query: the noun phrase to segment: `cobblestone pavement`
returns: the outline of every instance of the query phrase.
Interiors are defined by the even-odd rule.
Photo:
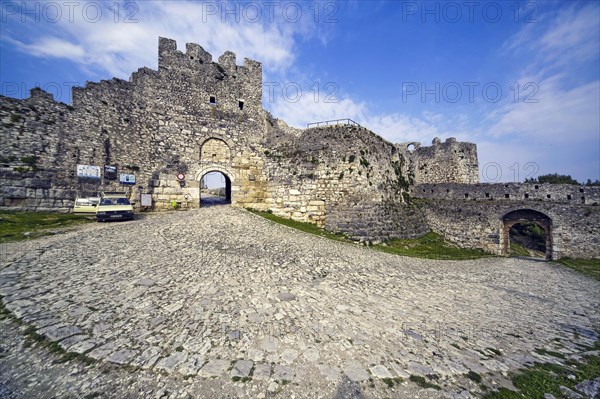
[[[469,261],[438,261],[400,257],[359,246],[308,235],[271,222],[240,209],[227,206],[151,215],[134,221],[80,226],[74,231],[27,242],[2,245],[0,292],[4,306],[26,324],[20,325],[5,318],[0,325],[0,396],[22,398],[49,397],[224,397],[281,398],[386,397],[394,398],[481,397],[481,387],[464,376],[470,369],[482,375],[485,386],[511,386],[506,373],[537,361],[561,361],[535,352],[538,347],[576,357],[598,338],[600,284],[561,266],[522,259],[492,258]],[[61,364],[58,356],[42,345],[24,346],[27,325],[68,351],[83,354],[97,361],[89,365],[77,358]],[[442,390],[424,389],[408,379],[411,374],[424,376]]]

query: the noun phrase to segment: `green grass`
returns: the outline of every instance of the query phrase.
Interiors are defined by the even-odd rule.
[[[38,237],[51,234],[51,230],[62,228],[89,222],[96,220],[92,217],[73,214],[50,213],[34,212],[5,212],[0,212],[0,243],[15,241]]]
[[[476,383],[480,383],[482,380],[482,378],[480,374],[476,372],[471,370],[465,376]]]
[[[95,360],[83,354],[72,352],[68,352],[65,350],[56,342],[48,340],[44,335],[39,334],[34,326],[30,325],[25,325],[22,320],[18,318],[4,306],[3,299],[0,295],[0,320],[8,319],[17,324],[26,327],[22,331],[24,337],[23,348],[28,348],[34,345],[39,345],[47,349],[51,353],[55,354],[57,357],[54,361],[54,363],[64,363],[74,360],[79,361],[87,365],[89,365],[95,362]]]
[[[441,390],[440,386],[436,384],[428,382],[423,376],[411,375],[410,374],[409,380],[416,383],[418,385],[423,388],[432,388],[436,390]]]
[[[501,388],[497,391],[489,394],[484,397],[487,399],[524,399],[525,397],[520,394],[506,388]]]
[[[523,256],[527,257],[531,256],[530,251],[521,245],[516,242],[511,240],[510,245],[510,255],[513,256]]]
[[[486,395],[485,398],[490,399],[521,399],[525,398],[532,399],[543,399],[545,393],[553,394],[557,398],[563,398],[565,397],[561,392],[559,387],[562,385],[576,391],[575,385],[585,380],[592,380],[600,376],[600,356],[585,356],[582,361],[567,360],[568,364],[563,366],[551,363],[536,363],[533,367],[521,371],[512,377],[512,383],[519,390],[517,392],[504,388]],[[595,348],[600,348],[600,341],[595,342]],[[575,379],[571,379],[567,376],[575,376]]]
[[[581,259],[563,258],[557,261],[559,263],[595,279],[600,281],[600,259]]]
[[[377,244],[370,247],[380,251],[406,256],[433,259],[459,260],[468,259],[474,259],[493,256],[483,251],[476,249],[466,249],[460,248],[446,241],[441,235],[431,232],[421,237],[414,239],[402,239],[390,240],[385,245]],[[248,209],[251,212],[277,223],[308,233],[328,238],[339,241],[352,242],[346,235],[339,233],[332,233],[313,224],[296,221],[277,216],[267,212]]]
[[[562,359],[563,359],[566,357],[561,353],[553,351],[549,351],[545,349],[541,348],[535,348],[534,351],[539,354],[541,355],[550,356]]]
[[[429,232],[423,236],[415,239],[397,239],[388,241],[386,246],[382,245],[375,245],[374,248],[385,252],[414,257],[434,259],[461,260],[466,259],[474,259],[491,256],[490,254],[478,249],[470,249],[460,248],[446,241],[443,236],[433,232]]]
[[[386,384],[388,388],[393,388],[397,383],[398,385],[400,384],[404,381],[403,380],[401,377],[397,377],[393,378],[382,378],[382,381]]]
[[[351,242],[345,235],[333,233],[319,227],[313,224],[301,222],[296,221],[277,216],[270,213],[256,210],[252,209],[246,209],[255,214],[277,223],[302,231],[308,233],[340,241],[344,241]]]

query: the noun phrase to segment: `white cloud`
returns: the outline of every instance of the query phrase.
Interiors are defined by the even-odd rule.
[[[55,23],[38,23],[22,23],[18,14],[8,16],[7,33],[3,39],[13,43],[24,52],[36,56],[68,58],[88,71],[95,71],[105,79],[107,74],[125,79],[140,66],[156,67],[157,40],[160,35],[177,40],[179,48],[183,49],[187,42],[197,43],[213,54],[214,61],[226,50],[237,52],[239,65],[244,57],[260,60],[266,68],[276,71],[285,69],[293,63],[295,35],[314,35],[315,29],[307,28],[312,24],[310,20],[291,23],[282,20],[279,12],[273,11],[274,23],[264,23],[271,19],[265,8],[261,19],[256,20],[237,3],[227,2],[154,1],[136,3],[139,8],[133,15],[124,2],[108,3],[93,2],[96,6],[102,3],[101,19],[93,21],[95,14],[88,10],[88,18],[83,18],[82,8],[76,9],[71,20],[67,9],[62,10],[63,17]],[[232,10],[237,7],[237,14],[225,14],[221,12],[226,7]],[[117,8],[119,12],[118,22],[114,22]],[[124,22],[126,15],[130,16],[128,23]]]
[[[355,101],[349,98],[339,99],[328,102],[322,97],[315,99],[315,94],[309,90],[302,89],[298,91],[290,85],[288,92],[287,99],[283,94],[285,90],[282,86],[274,87],[275,95],[270,98],[274,101],[270,104],[268,91],[265,95],[265,99],[268,107],[274,116],[285,121],[288,125],[301,128],[306,127],[308,123],[339,119],[349,118],[355,120],[362,119],[366,109],[366,105]]]
[[[448,137],[455,137],[460,140],[466,140],[473,136],[473,131],[469,131],[466,125],[468,119],[463,113],[448,117],[444,115],[427,112],[420,116],[413,116],[403,113],[379,114],[370,110],[366,103],[356,101],[349,97],[338,99],[333,102],[326,102],[324,96],[319,96],[316,102],[314,93],[305,89],[297,102],[288,101],[282,96],[277,96],[278,91],[274,91],[273,103],[266,102],[268,107],[275,117],[282,119],[291,126],[305,128],[308,123],[318,122],[349,118],[392,142],[419,141],[427,146],[435,136],[444,139]],[[268,90],[264,95],[265,99],[269,98]],[[295,96],[295,91],[290,90],[291,96]]]
[[[557,75],[538,83],[539,91],[535,97],[538,103],[531,103],[519,102],[510,104],[501,109],[498,120],[490,129],[490,133],[495,137],[510,136],[518,135],[522,140],[522,144],[543,140],[557,143],[574,142],[588,142],[597,140],[600,129],[600,81],[596,81],[570,88],[561,88],[562,76]]]
[[[500,56],[515,55],[529,61],[524,74],[532,75],[536,79],[540,79],[549,74],[557,73],[558,69],[571,67],[598,58],[598,38],[600,34],[600,8],[597,3],[571,3],[557,10],[556,15],[542,15],[538,23],[527,24],[516,34],[511,37],[505,42],[500,50]]]
[[[533,97],[538,103],[525,103],[523,94],[532,93],[532,89],[523,92],[518,102],[511,99],[486,116],[485,120],[491,123],[489,130],[490,136],[479,143],[480,160],[487,162],[496,161],[503,165],[504,179],[509,174],[513,179],[515,172],[508,168],[516,162],[522,167],[527,162],[533,162],[540,167],[539,174],[554,173],[570,174],[577,179],[598,178],[600,158],[600,84],[597,73],[587,76],[581,72],[597,68],[600,31],[600,8],[597,3],[567,5],[559,9],[552,18],[547,15],[543,18],[544,23],[527,26],[505,43],[500,52],[503,57],[510,53],[520,56],[527,56],[519,82],[522,90],[527,82],[533,82],[539,90]]]
[[[85,51],[81,46],[73,44],[67,41],[55,38],[41,38],[38,42],[31,44],[18,43],[22,48],[25,51],[33,55],[42,57],[73,58],[80,58],[84,56]]]
[[[551,60],[555,62],[566,63],[581,62],[598,56],[598,36],[600,28],[600,7],[592,4],[580,8],[570,7],[562,9],[558,14],[552,25],[539,40],[534,42],[535,45],[541,47],[541,51],[547,60]]]
[[[395,114],[373,115],[362,118],[360,122],[373,131],[392,142],[419,141],[427,145],[433,138],[442,135],[446,135],[446,133],[440,133],[438,125],[424,119],[404,114],[394,113]]]

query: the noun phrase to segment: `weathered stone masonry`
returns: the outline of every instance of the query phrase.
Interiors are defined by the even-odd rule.
[[[502,232],[498,231],[498,218],[503,218],[500,202],[470,201],[482,190],[474,189],[471,197],[449,202],[447,194],[436,198],[422,191],[426,184],[456,183],[478,188],[478,167],[476,145],[449,138],[443,142],[436,138],[430,147],[417,143],[390,143],[364,127],[344,125],[295,130],[262,109],[262,65],[246,58],[242,66],[236,65],[236,55],[227,51],[216,61],[198,44],[187,44],[185,53],[177,50],[176,41],[160,37],[158,49],[158,71],[143,67],[132,74],[129,80],[111,79],[73,89],[73,105],[56,102],[50,94],[34,88],[29,99],[19,100],[0,96],[0,184],[0,208],[12,209],[69,211],[76,196],[94,195],[103,190],[126,190],[138,207],[141,193],[151,193],[155,210],[170,208],[173,200],[192,208],[200,206],[200,181],[206,173],[216,171],[224,173],[232,205],[271,211],[275,214],[342,232],[360,241],[383,241],[387,239],[420,236],[431,229],[443,233],[461,245],[484,248],[495,253],[502,253]],[[577,203],[577,194],[558,211],[557,204],[544,201],[544,209],[553,222],[553,255],[600,256],[597,249],[585,251],[580,241],[598,240],[597,227],[573,233],[569,226],[579,226],[584,214],[596,215],[590,193],[585,203]],[[77,178],[77,164],[118,166],[118,172],[136,174],[136,186],[126,186],[105,178],[94,180]],[[464,217],[465,209],[475,209],[483,223]],[[409,202],[410,196],[423,198],[420,208]],[[532,203],[511,202],[511,207],[520,208]],[[181,172],[186,176],[183,182],[176,178]],[[456,209],[463,201],[469,204]]]
[[[509,249],[508,228],[516,219],[509,217],[516,212],[522,214],[517,216],[533,220],[536,214],[546,216],[549,220],[547,239],[547,258],[556,259],[563,257],[590,258],[599,256],[600,236],[600,187],[582,187],[574,185],[534,184],[460,184],[447,183],[443,184],[425,184],[412,187],[412,195],[421,199],[420,204],[430,227],[462,247],[481,248],[498,255],[506,255]]]

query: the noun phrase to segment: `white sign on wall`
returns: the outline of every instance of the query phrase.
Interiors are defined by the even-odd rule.
[[[141,206],[145,206],[149,207],[152,206],[152,198],[151,194],[141,194]]]
[[[78,177],[87,178],[100,179],[101,177],[101,169],[99,166],[85,165],[77,165],[77,175]]]
[[[132,185],[136,183],[136,180],[135,175],[131,174],[119,174],[119,182],[122,184],[127,184]]]

